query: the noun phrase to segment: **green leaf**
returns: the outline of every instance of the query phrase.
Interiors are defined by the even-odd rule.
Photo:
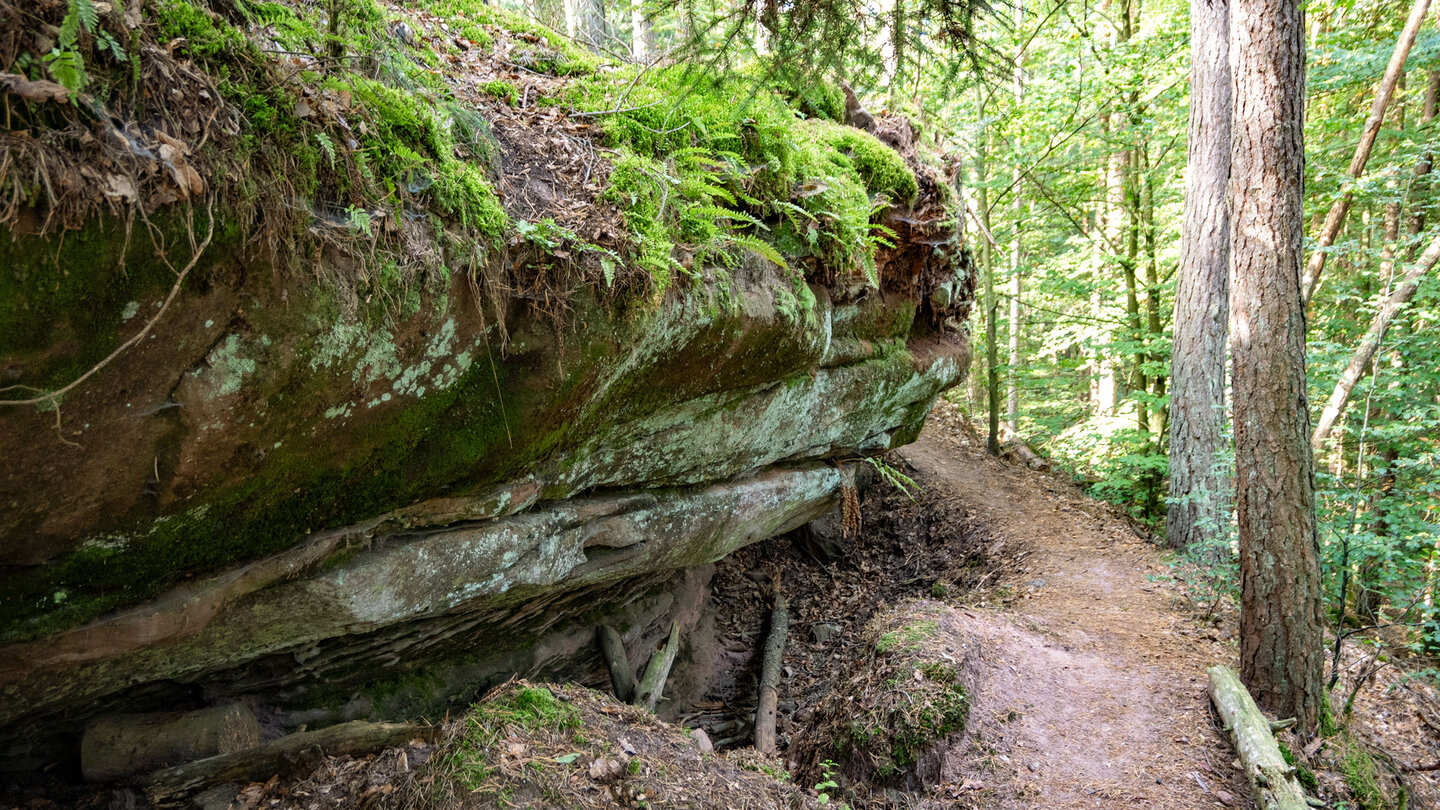
[[[49,71],[56,81],[70,91],[72,104],[90,79],[84,69],[83,57],[78,51],[55,48],[43,58]]]

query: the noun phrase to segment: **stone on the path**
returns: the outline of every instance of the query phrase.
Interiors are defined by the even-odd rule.
[[[713,745],[704,729],[697,728],[691,730],[690,735],[695,741],[700,750],[704,753],[714,753]]]
[[[81,766],[84,777],[91,781],[111,781],[191,761],[251,748],[260,744],[260,729],[255,714],[239,703],[187,712],[117,715],[97,719],[85,731],[81,745]]]
[[[840,628],[837,624],[829,622],[823,622],[810,625],[810,636],[812,641],[816,643],[826,643],[838,633]]]

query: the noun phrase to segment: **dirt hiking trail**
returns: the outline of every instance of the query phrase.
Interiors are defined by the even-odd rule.
[[[981,663],[972,690],[972,712],[961,750],[953,751],[944,781],[952,799],[986,808],[1173,808],[1252,807],[1247,787],[1208,709],[1205,667],[1233,659],[1232,628],[1203,626],[1164,575],[1169,573],[1160,553],[1107,508],[1059,478],[988,456],[981,445],[956,427],[960,417],[941,407],[917,443],[899,452],[934,495],[955,499],[1007,547],[1002,556],[1016,560],[964,608],[979,643]]]

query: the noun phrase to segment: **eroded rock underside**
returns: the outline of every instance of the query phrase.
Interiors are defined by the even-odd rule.
[[[389,212],[373,207],[375,237],[338,243],[325,228],[370,232],[371,222],[334,223],[334,189],[318,181],[298,207],[308,212],[277,248],[272,216],[238,207],[201,146],[128,173],[101,163],[93,174],[116,213],[55,224],[40,193],[7,220],[17,236],[0,244],[0,382],[22,392],[59,389],[156,319],[146,336],[53,405],[0,408],[0,639],[0,758],[20,767],[71,753],[87,721],[103,713],[192,707],[245,697],[256,703],[270,732],[349,719],[414,716],[466,701],[511,675],[560,679],[597,667],[593,623],[603,617],[620,627],[636,656],[674,618],[693,625],[710,563],[745,545],[791,530],[834,508],[857,460],[913,440],[938,393],[960,381],[970,359],[962,330],[973,284],[944,212],[944,177],[920,161],[907,123],[892,119],[887,139],[916,177],[910,199],[885,198],[872,218],[892,231],[857,260],[770,235],[786,230],[774,204],[745,201],[752,236],[700,251],[675,231],[673,278],[644,268],[646,243],[625,213],[638,202],[611,194],[628,151],[613,128],[574,125],[562,112],[583,102],[543,68],[507,75],[518,93],[468,103],[493,129],[494,155],[460,160],[481,170],[509,220],[485,251],[457,251],[440,195],[409,174]],[[341,106],[358,132],[375,113],[322,81],[317,92],[281,85],[307,123]],[[537,178],[545,116],[555,119],[554,164],[589,154],[584,182]],[[50,148],[71,169],[94,157],[19,129],[4,132],[7,155]],[[823,121],[839,172],[880,141]],[[144,57],[201,75],[212,66],[171,42]],[[791,209],[844,177],[787,177]],[[155,157],[165,122],[128,120],[131,141]],[[489,18],[490,51],[515,61],[520,35]],[[390,286],[371,280],[422,255],[433,266]],[[164,44],[172,16],[140,21],[137,38]],[[172,302],[170,288],[207,233],[213,234]],[[744,191],[748,145],[725,182]],[[255,127],[248,106],[232,115],[236,139]],[[60,101],[24,102],[36,123]],[[381,30],[395,31],[395,9],[378,6]],[[542,93],[561,100],[557,110],[526,103]],[[647,158],[679,170],[659,145]],[[223,92],[213,122],[233,113]],[[590,86],[595,110],[613,102]],[[103,25],[128,26],[118,7]],[[425,17],[405,23],[426,36]],[[484,60],[465,69],[503,71]],[[170,75],[146,68],[144,83]]]

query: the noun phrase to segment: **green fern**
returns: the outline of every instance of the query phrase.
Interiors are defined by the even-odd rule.
[[[327,156],[332,170],[335,168],[336,160],[336,149],[333,141],[325,132],[316,132],[315,138]]]
[[[718,198],[733,205],[737,204],[735,195],[727,189],[703,178],[690,175],[682,178],[680,184],[680,193],[688,199],[711,199]]]
[[[888,464],[883,459],[876,457],[867,457],[866,461],[888,482],[900,490],[913,502],[917,500],[911,490],[924,491],[913,479]]]
[[[751,215],[732,209],[717,205],[700,203],[686,207],[685,218],[699,221],[708,220],[727,220],[731,222],[739,222],[762,229],[766,229],[763,223]]]
[[[63,50],[57,47],[52,49],[50,53],[43,57],[49,71],[56,81],[69,91],[73,103],[88,83],[89,77],[85,70],[83,56],[76,50]]]
[[[783,256],[776,250],[774,246],[750,234],[732,234],[729,239],[734,244],[749,250],[761,256],[780,267],[788,273],[791,269]]]
[[[125,61],[124,49],[109,33],[99,30],[99,16],[93,0],[69,0],[68,10],[58,30],[57,42],[50,52],[43,57],[49,71],[56,81],[69,91],[72,104],[89,82],[84,57],[78,48],[79,36],[82,31],[95,34],[102,51],[109,51],[119,61]]]
[[[802,222],[815,222],[816,218],[814,214],[800,206],[785,200],[775,200],[773,204],[778,213],[785,217],[790,224],[798,230]]]

